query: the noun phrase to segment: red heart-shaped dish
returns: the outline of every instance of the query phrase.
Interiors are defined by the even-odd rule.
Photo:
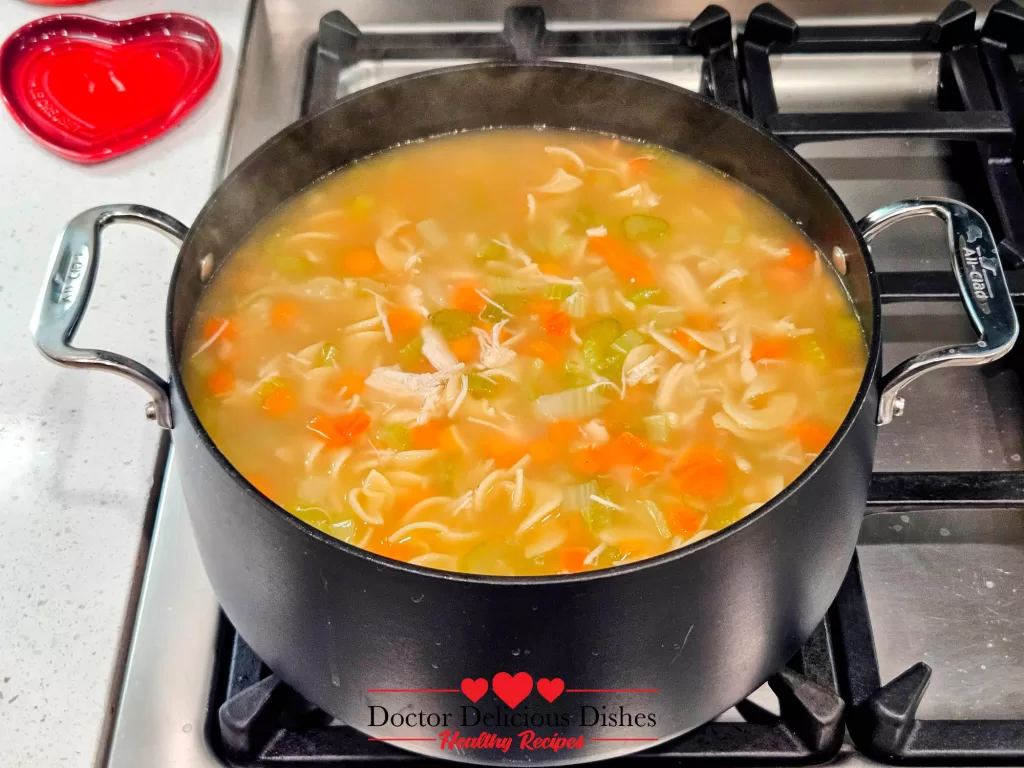
[[[185,14],[167,13],[113,22],[89,16],[61,14],[41,18],[16,30],[0,48],[0,92],[11,115],[30,135],[59,156],[85,163],[99,162],[124,154],[151,140],[182,120],[209,90],[215,80],[220,62],[220,42],[213,28],[203,20]]]

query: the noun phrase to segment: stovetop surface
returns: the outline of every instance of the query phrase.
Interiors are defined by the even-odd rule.
[[[915,713],[918,721],[949,721],[948,732],[960,732],[964,722],[994,721],[992,749],[961,753],[954,761],[975,766],[1024,754],[1024,539],[1024,406],[1019,349],[1006,362],[983,369],[961,368],[930,374],[906,388],[907,413],[879,432],[870,504],[858,548],[858,562],[823,631],[828,635],[835,696],[844,695],[849,730],[835,762],[870,764],[868,693],[898,678],[920,686],[921,661],[931,667],[930,679]],[[950,110],[966,141],[928,138],[949,127],[935,123],[886,137],[839,129],[836,140],[799,143],[798,151],[830,181],[856,218],[899,198],[934,194],[962,199],[982,209],[1005,242],[1001,250],[1018,302],[1024,286],[1013,235],[1024,232],[1024,208],[1000,210],[1001,194],[1014,203],[1021,184],[1013,125],[1020,117],[1006,104],[988,103],[991,78],[967,95],[973,109],[994,119],[974,126],[953,93],[976,59],[995,71],[977,37],[937,45],[914,23],[939,17],[942,3],[901,4],[906,17],[869,17],[839,18],[828,4],[779,4],[802,21],[798,45],[765,45],[777,108],[766,111],[750,70],[742,81],[747,111],[784,131],[806,130],[799,115],[852,115],[853,125],[866,113],[908,116],[912,122]],[[108,766],[218,766],[227,762],[290,765],[287,750],[233,758],[219,733],[218,706],[266,677],[257,660],[243,664],[245,648],[222,619],[195,549],[171,454],[158,513],[124,685],[110,745]],[[224,156],[229,169],[276,129],[344,94],[405,74],[469,60],[464,49],[377,55],[372,42],[403,34],[501,36],[505,3],[290,3],[270,1],[256,6],[239,85],[238,105]],[[881,234],[871,247],[888,299],[883,308],[884,360],[887,368],[910,355],[941,344],[974,341],[973,332],[942,273],[949,268],[943,233],[937,223],[915,221]],[[553,33],[629,28],[666,35],[697,16],[704,6],[667,0],[627,11],[645,18],[624,20],[618,4],[544,4]],[[639,46],[620,55],[574,58],[655,76],[693,90],[708,89],[708,57],[683,46],[675,55],[653,55]],[[362,42],[324,72],[315,37],[319,17],[337,6],[363,31]],[[853,27],[877,31],[882,23],[904,30],[902,42],[866,46]],[[779,699],[766,685],[749,699],[773,717],[780,714]],[[838,24],[847,30],[842,46],[813,41]],[[753,67],[760,52],[746,49],[741,36],[736,65]],[[750,722],[749,708],[725,712],[720,723]],[[1004,157],[1009,177],[987,172],[993,156]],[[911,752],[913,758],[944,765],[943,753]],[[734,21],[746,18],[750,6],[730,6]],[[1020,66],[1013,50],[1001,63]],[[383,759],[390,753],[359,753],[364,758]],[[804,22],[808,6],[821,18]],[[1013,88],[1021,89],[1016,67]]]

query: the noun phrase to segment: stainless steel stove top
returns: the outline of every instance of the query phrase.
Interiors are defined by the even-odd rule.
[[[945,509],[897,509],[865,517],[859,554],[883,683],[922,659],[933,667],[932,682],[917,712],[920,719],[1024,719],[1024,509],[993,509],[968,503]],[[158,511],[123,688],[112,730],[107,764],[113,768],[161,767],[204,768],[222,765],[205,735],[219,619],[218,605],[198,559],[171,452]],[[498,30],[505,2],[440,1],[267,0],[255,5],[241,71],[236,109],[224,156],[224,170],[230,169],[270,135],[299,117],[308,48],[322,13],[338,7],[366,31],[436,28]],[[994,372],[962,367],[923,377],[906,390],[907,415],[879,432],[875,471],[1018,471],[1024,469],[1024,407],[1021,383],[1010,368]],[[931,53],[818,55],[788,54],[771,57],[776,93],[782,111],[918,111],[936,108],[939,56]],[[830,181],[856,217],[903,196],[940,195],[971,200],[952,170],[948,143],[920,140],[876,139],[801,145],[800,151]],[[927,347],[975,339],[958,302],[890,303],[884,311],[885,358],[890,364]],[[586,3],[544,2],[550,27],[585,23],[589,26],[676,25],[695,16],[705,5],[682,0],[627,4],[601,0]],[[872,247],[882,272],[944,270],[948,259],[939,226],[924,222],[888,231]],[[602,64],[655,76],[694,90],[699,86],[700,60],[694,56],[602,58]],[[337,95],[404,74],[457,61],[366,61],[343,71]],[[799,20],[849,14],[846,3],[781,2],[777,4]],[[935,18],[944,2],[899,2],[900,20]],[[859,3],[855,22],[876,22],[894,3]],[[765,687],[752,698],[769,710],[779,711],[775,697]],[[868,759],[844,745],[838,761],[866,765]],[[724,3],[737,20],[746,17],[754,2]]]

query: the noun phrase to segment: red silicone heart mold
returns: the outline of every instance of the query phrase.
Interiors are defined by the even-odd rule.
[[[113,22],[89,16],[60,14],[33,21],[14,32],[0,48],[0,92],[11,115],[32,136],[56,154],[83,163],[94,163],[124,154],[158,136],[182,120],[208,92],[216,78],[220,60],[220,44],[214,29],[203,20],[185,14],[167,13]]]

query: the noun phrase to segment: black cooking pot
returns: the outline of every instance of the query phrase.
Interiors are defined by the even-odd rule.
[[[139,382],[153,397],[146,414],[173,432],[179,472],[204,565],[225,613],[250,646],[283,680],[316,705],[375,739],[393,740],[410,750],[467,762],[496,763],[578,762],[625,754],[683,733],[715,717],[756,689],[805,643],[836,594],[855,549],[871,470],[876,428],[903,410],[897,391],[915,377],[940,366],[982,364],[1008,352],[1019,331],[991,232],[976,210],[950,200],[926,199],[896,203],[857,223],[818,174],[758,125],[691,92],[639,76],[583,66],[500,64],[473,65],[395,80],[348,97],[321,114],[288,127],[252,155],[218,188],[190,229],[158,211],[128,204],[95,208],[73,219],[59,241],[32,328],[44,355],[64,365],[105,368]],[[833,262],[857,308],[869,345],[864,381],[841,427],[822,454],[776,498],[742,520],[698,543],[661,556],[589,574],[520,578],[454,574],[392,561],[335,540],[295,518],[261,495],[220,454],[198,421],[181,380],[179,364],[190,320],[208,280],[261,220],[318,179],[354,161],[410,140],[494,126],[539,126],[597,131],[662,145],[727,173],[767,199],[799,225]],[[880,306],[877,280],[865,240],[896,220],[923,213],[943,218],[963,301],[980,338],[976,345],[938,349],[902,363],[883,379],[880,375]],[[90,297],[103,227],[122,218],[149,224],[183,241],[168,296],[167,332],[170,384],[136,362],[112,353],[69,347]],[[487,737],[453,751],[443,732],[465,738],[487,734],[514,739],[506,753]],[[556,751],[557,739],[524,746],[521,733],[530,729],[538,739],[566,736],[575,740]]]

